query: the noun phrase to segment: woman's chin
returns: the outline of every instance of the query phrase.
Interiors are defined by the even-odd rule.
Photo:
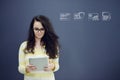
[[[38,37],[35,38],[37,39],[41,39],[43,37],[40,36]]]

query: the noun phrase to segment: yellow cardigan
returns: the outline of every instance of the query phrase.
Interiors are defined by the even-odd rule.
[[[24,50],[27,44],[27,41],[25,41],[20,45],[19,52],[19,57],[18,55],[19,59],[19,62],[18,71],[23,74],[24,74],[24,80],[38,80],[36,79],[43,80],[55,80],[54,73],[56,71],[59,69],[59,57],[54,59],[49,59],[49,61],[53,62],[55,66],[55,69],[52,71],[48,71],[38,72],[34,73],[36,72],[32,73],[33,72],[27,73],[25,69],[26,69],[26,67],[29,63],[29,57],[43,56],[47,56],[45,52],[46,52],[45,49],[40,50],[36,49],[34,50],[34,54],[30,53],[31,54],[26,54],[25,55]]]

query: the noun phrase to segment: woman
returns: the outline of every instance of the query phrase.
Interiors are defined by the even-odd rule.
[[[35,16],[32,20],[30,25],[28,38],[26,42],[25,40],[20,46],[19,51],[19,64],[18,69],[20,73],[24,74],[24,80],[55,80],[54,76],[54,72],[58,70],[59,68],[59,46],[58,37],[55,33],[53,28],[48,18],[42,15],[38,15],[40,16]],[[45,66],[42,72],[34,72],[33,74],[33,70],[34,71],[37,69],[35,65],[29,64],[29,58],[31,57],[35,57],[37,56],[48,56],[49,58],[49,62],[48,66]]]

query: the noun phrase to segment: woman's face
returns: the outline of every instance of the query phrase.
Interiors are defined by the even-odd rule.
[[[42,22],[36,21],[35,21],[33,25],[33,28],[35,36],[36,39],[40,39],[44,36],[45,32],[45,30],[41,23]]]

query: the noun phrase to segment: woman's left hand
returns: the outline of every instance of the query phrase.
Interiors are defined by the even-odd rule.
[[[44,68],[44,71],[53,71],[55,67],[54,63],[50,62],[49,62],[48,66]]]

